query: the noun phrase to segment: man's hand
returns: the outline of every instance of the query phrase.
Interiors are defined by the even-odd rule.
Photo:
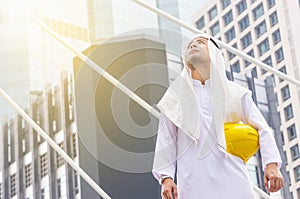
[[[171,179],[173,178],[167,178],[162,182],[162,186],[161,193],[162,199],[173,199],[172,192],[174,195],[174,199],[177,199],[178,197],[177,191],[177,187],[173,180]]]
[[[268,192],[276,192],[282,188],[283,186],[283,178],[281,173],[278,167],[277,163],[271,163],[267,164],[264,175],[264,184]]]

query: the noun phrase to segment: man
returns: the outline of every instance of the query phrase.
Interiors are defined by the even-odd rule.
[[[185,57],[186,65],[179,77],[172,83],[157,106],[161,111],[153,168],[153,174],[162,186],[161,195],[163,199],[177,198],[182,199],[196,199],[200,198],[207,199],[251,199],[255,198],[246,165],[241,159],[226,152],[226,143],[224,133],[224,123],[237,123],[242,122],[252,126],[259,131],[260,148],[264,172],[264,185],[269,192],[275,192],[283,187],[283,179],[279,169],[281,165],[281,159],[271,129],[252,100],[250,91],[226,79],[225,72],[225,64],[222,54],[212,39],[205,34],[194,38],[188,46]],[[176,170],[177,185],[173,182]]]

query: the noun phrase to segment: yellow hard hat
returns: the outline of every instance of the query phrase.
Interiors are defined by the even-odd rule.
[[[246,124],[240,124],[226,123],[228,124],[224,124],[224,128],[226,143],[226,151],[232,155],[240,157],[244,162],[245,163],[258,151],[259,145],[259,135],[257,131],[251,126]]]

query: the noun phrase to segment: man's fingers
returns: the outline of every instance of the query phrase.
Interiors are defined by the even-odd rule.
[[[276,183],[276,187],[274,191],[276,192],[282,188],[283,186],[283,178],[278,178]]]
[[[162,198],[165,199],[173,199],[173,193],[174,195],[174,199],[177,199],[178,197],[177,189],[176,185],[172,185],[174,186],[170,186],[168,187],[163,189],[162,192]]]
[[[173,189],[174,199],[178,199],[178,195],[177,188],[175,186]]]
[[[276,182],[276,186],[274,192],[277,192],[281,187],[281,179],[279,178],[277,178]]]
[[[174,199],[172,197],[172,193],[171,189],[166,189],[164,190],[162,196],[163,194],[163,199]]]
[[[265,173],[264,178],[264,185],[267,190],[268,192],[269,190],[268,184],[268,180]]]
[[[172,198],[169,194],[165,193],[165,195],[164,193],[162,199],[172,199]]]
[[[264,184],[267,190],[267,191],[272,192],[276,192],[282,188],[283,186],[283,179],[282,177],[278,177],[274,175],[271,175],[268,179],[265,175],[264,180]]]
[[[175,183],[174,183],[172,179],[165,179],[165,181],[163,181],[162,186],[162,191],[161,193],[162,199],[174,199],[172,198],[176,199],[178,198],[177,187]],[[174,194],[174,198],[173,196]]]
[[[276,163],[269,163],[266,168],[264,176],[264,184],[268,192],[275,192],[279,190],[283,187],[283,178],[281,173],[278,167],[278,164]]]
[[[280,181],[281,182],[280,185],[280,190],[284,185],[284,181],[283,176]]]
[[[270,187],[269,188],[270,192],[274,192],[274,191],[276,187],[276,180],[275,176],[271,176],[269,180],[270,180]]]

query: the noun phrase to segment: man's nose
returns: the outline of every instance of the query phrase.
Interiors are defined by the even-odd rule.
[[[197,47],[198,46],[196,42],[192,42],[190,46],[190,48]]]

